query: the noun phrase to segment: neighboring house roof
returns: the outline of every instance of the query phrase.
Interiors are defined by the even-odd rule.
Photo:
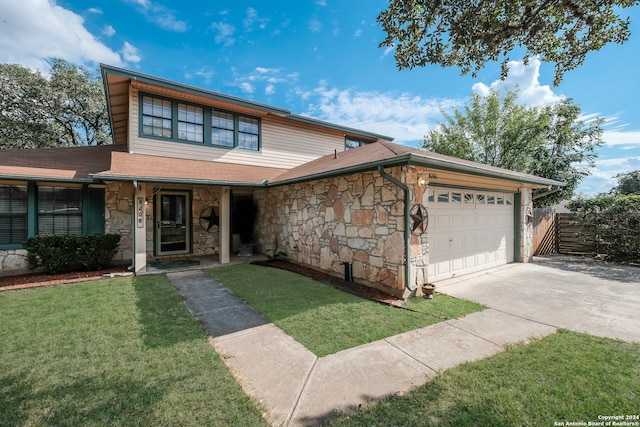
[[[392,137],[323,121],[309,117],[297,115],[288,110],[207,90],[107,65],[101,63],[101,71],[103,78],[113,137],[115,144],[125,144],[127,138],[129,114],[129,85],[132,81],[138,86],[160,88],[178,91],[219,105],[223,108],[233,109],[259,116],[274,115],[291,121],[340,131],[351,136],[373,141],[380,139],[393,140]]]
[[[561,182],[429,152],[384,141],[380,141],[358,148],[327,155],[289,170],[285,169],[210,161],[181,159],[128,153],[125,147],[117,145],[19,150],[3,150],[0,159],[0,179],[28,179],[90,182],[96,180],[130,180],[218,185],[281,185],[371,170],[379,166],[386,167],[405,165],[415,165],[530,184],[542,187],[566,185]]]
[[[289,170],[276,178],[271,184],[278,185],[352,173],[375,169],[379,166],[388,167],[403,165],[412,165],[428,167],[463,173],[531,184],[543,187],[552,186],[565,186],[563,182],[552,180],[479,163],[460,159],[384,141],[380,141],[362,147],[327,155]]]

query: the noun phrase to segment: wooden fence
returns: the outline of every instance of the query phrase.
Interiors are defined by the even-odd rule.
[[[586,238],[591,232],[575,222],[576,215],[572,213],[556,213],[552,208],[536,208],[534,211],[534,226],[533,235],[534,255],[543,255],[552,253],[567,254],[595,254],[597,250],[595,242],[591,239]]]

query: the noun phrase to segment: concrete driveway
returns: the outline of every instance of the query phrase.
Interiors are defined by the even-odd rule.
[[[534,262],[526,264],[514,263],[472,275],[436,282],[438,292],[480,303],[490,308],[523,318],[552,326],[604,337],[614,338],[632,342],[640,342],[640,268],[614,265],[591,259],[558,255],[554,256],[536,257]]]

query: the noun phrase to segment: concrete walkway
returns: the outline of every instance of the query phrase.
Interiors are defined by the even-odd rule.
[[[436,376],[439,372],[463,363],[488,357],[505,349],[508,345],[542,337],[555,332],[554,327],[501,311],[490,309],[469,315],[463,318],[440,323],[319,358],[258,313],[251,307],[202,270],[168,273],[168,277],[183,297],[188,308],[201,322],[213,345],[245,391],[264,407],[267,419],[272,425],[301,426],[316,426],[337,411],[350,411],[393,394],[402,394]]]

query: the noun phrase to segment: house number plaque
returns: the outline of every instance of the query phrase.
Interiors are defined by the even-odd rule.
[[[137,227],[139,228],[143,228],[144,226],[145,204],[145,198],[143,197],[137,197],[136,210],[136,217]]]

